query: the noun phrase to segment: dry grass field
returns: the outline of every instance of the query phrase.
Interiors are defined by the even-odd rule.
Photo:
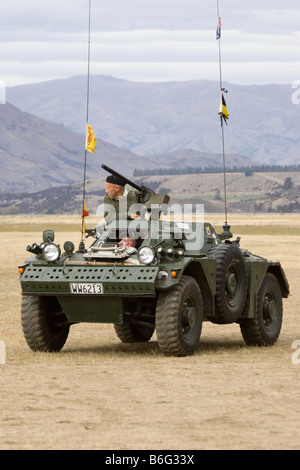
[[[290,284],[291,294],[284,302],[284,322],[278,342],[271,348],[246,347],[237,324],[223,326],[204,323],[199,346],[193,356],[182,358],[163,356],[160,352],[155,337],[147,344],[122,344],[116,336],[112,325],[82,324],[72,327],[65,347],[58,353],[34,353],[26,345],[20,326],[20,307],[21,297],[17,266],[28,257],[26,246],[34,242],[41,243],[41,230],[54,227],[56,231],[56,241],[62,245],[67,238],[79,243],[80,221],[73,217],[2,217],[0,225],[2,260],[0,267],[0,340],[6,344],[6,364],[0,364],[1,393],[0,404],[0,450],[31,449],[181,450],[222,449],[300,449],[300,398],[299,393],[300,365],[292,361],[292,357],[300,359],[292,345],[295,340],[300,340],[300,215],[230,215],[229,221],[235,236],[241,236],[241,246],[267,258],[281,261]],[[217,227],[223,224],[223,216],[212,215],[206,218]],[[92,226],[95,221],[90,216],[86,226]]]

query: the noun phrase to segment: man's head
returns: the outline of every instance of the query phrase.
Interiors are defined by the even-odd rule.
[[[112,199],[118,199],[123,195],[124,191],[125,181],[122,179],[114,175],[110,175],[106,178],[105,189],[105,193]]]

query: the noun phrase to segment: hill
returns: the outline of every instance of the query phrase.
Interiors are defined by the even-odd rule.
[[[1,167],[0,182],[0,193],[32,192],[55,186],[68,184],[83,180],[85,136],[64,127],[44,120],[19,110],[14,105],[7,103],[0,105],[0,163]],[[128,151],[98,139],[98,151],[101,156],[101,163],[99,156],[88,154],[87,176],[91,177],[99,174],[102,161],[115,166],[121,171],[132,173],[135,168],[144,168],[144,164],[138,156]],[[153,167],[151,161],[148,166]]]
[[[218,115],[219,101],[219,82],[203,80],[196,81],[158,83],[142,83],[95,75],[90,79],[90,122],[98,138],[143,156],[155,155],[187,149],[218,153],[221,151],[221,133]],[[300,125],[299,107],[292,103],[292,90],[290,85],[261,85],[246,86],[224,83],[228,93],[226,97],[227,106],[230,113],[229,124],[226,128],[226,153],[244,156],[262,163],[279,164],[299,163]],[[7,100],[25,111],[78,132],[83,132],[85,115],[86,76],[78,76],[67,79],[7,88]]]
[[[7,193],[34,192],[56,186],[69,184],[83,180],[85,136],[55,123],[46,121],[21,110],[10,104],[0,104],[0,163],[1,167],[0,180],[0,193]],[[155,156],[147,157],[138,155],[97,138],[97,144],[95,154],[87,153],[87,177],[95,177],[107,174],[101,168],[102,162],[130,178],[135,169],[150,169],[163,166],[167,167],[171,165],[178,168],[193,166],[221,166],[221,154],[211,154],[204,152],[187,150]],[[228,166],[249,164],[249,159],[236,155],[227,155]]]
[[[227,173],[226,178],[228,212],[300,212],[300,172],[283,172],[281,173],[254,173],[250,177],[242,173]],[[223,173],[218,173],[190,175],[171,175],[149,176],[142,178],[132,178],[139,184],[143,183],[157,193],[168,193],[171,197],[171,204],[189,205],[204,204],[204,208],[207,213],[224,213]],[[73,184],[50,189],[30,194],[0,194],[0,214],[19,213],[42,214],[61,213],[81,215],[82,209],[82,183],[74,183]],[[86,181],[86,203],[90,214],[101,215],[101,205],[103,201],[105,178],[95,178]],[[284,182],[289,177],[292,184],[286,189]]]

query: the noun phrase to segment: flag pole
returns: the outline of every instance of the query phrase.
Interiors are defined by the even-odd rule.
[[[225,219],[225,223],[223,227],[224,232],[222,233],[225,234],[230,233],[230,226],[228,225],[227,214],[227,203],[226,180],[226,174],[225,151],[225,143],[224,124],[224,120],[227,125],[227,119],[229,114],[226,108],[226,104],[223,96],[223,92],[227,94],[227,90],[223,87],[222,74],[221,48],[221,21],[219,7],[219,0],[217,0],[217,14],[218,22],[217,31],[217,35],[219,54],[219,71],[220,93],[220,107],[219,112],[221,124],[222,136],[222,146],[223,168],[223,173],[224,195],[224,203]],[[225,106],[226,114],[224,114],[224,102]]]
[[[81,237],[81,241],[79,247],[79,251],[84,251],[85,247],[84,243],[85,231],[85,220],[84,222],[86,206],[85,204],[86,184],[86,177],[87,155],[87,141],[88,133],[89,111],[89,99],[90,77],[90,41],[91,19],[91,0],[89,0],[89,4],[88,27],[88,60],[87,79],[87,83],[86,106],[86,137],[85,144],[84,167],[83,186],[82,209],[82,218]]]

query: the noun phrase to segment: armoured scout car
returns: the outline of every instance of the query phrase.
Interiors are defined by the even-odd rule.
[[[54,232],[50,230],[43,231],[43,241],[39,244],[34,243],[26,248],[32,254],[19,269],[22,294],[22,327],[27,344],[34,351],[59,351],[65,345],[71,325],[80,322],[112,323],[121,342],[146,342],[150,340],[155,330],[159,348],[166,355],[183,356],[193,354],[199,342],[203,321],[210,321],[217,324],[239,323],[242,335],[247,345],[273,345],[279,336],[282,322],[282,298],[289,296],[289,286],[280,263],[270,261],[239,247],[239,237],[234,241],[227,225],[222,233],[218,235],[210,223],[166,220],[162,214],[168,207],[169,196],[155,193],[126,179],[136,189],[139,203],[143,203],[147,215],[134,222],[116,220],[114,224],[98,226],[87,232],[94,237],[91,245],[86,249],[83,242],[76,252],[71,240],[64,243],[63,250],[55,243]],[[102,165],[108,171],[119,176],[114,170]],[[131,245],[127,243],[128,238],[135,241]]]

